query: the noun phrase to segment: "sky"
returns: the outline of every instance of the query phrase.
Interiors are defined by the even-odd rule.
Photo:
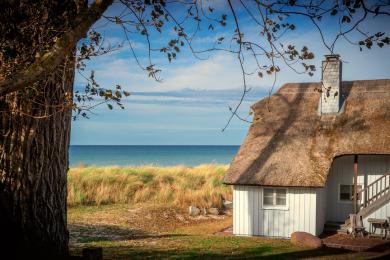
[[[125,35],[119,26],[102,18],[93,27],[103,35],[105,45],[124,45],[116,51],[94,58],[87,62],[86,76],[90,70],[94,70],[97,82],[107,88],[113,88],[117,83],[132,94],[124,100],[125,110],[115,106],[111,111],[104,105],[96,107],[89,115],[89,119],[82,118],[72,122],[71,145],[240,145],[244,139],[250,124],[234,118],[225,131],[222,131],[230,116],[229,107],[234,107],[241,97],[243,82],[239,64],[236,55],[223,52],[216,52],[194,56],[185,45],[172,63],[162,54],[158,52],[152,54],[153,63],[163,71],[159,74],[161,82],[157,82],[138,66],[126,41]],[[353,80],[390,78],[390,51],[389,47],[360,51],[358,46],[352,45],[342,38],[336,45],[335,52],[341,55],[343,62],[343,80]],[[274,92],[285,83],[321,81],[320,64],[324,54],[330,54],[321,42],[319,33],[303,18],[289,18],[296,26],[295,30],[285,34],[281,40],[284,45],[293,44],[300,48],[307,45],[315,54],[315,58],[312,62],[318,69],[311,78],[308,74],[298,74],[280,62],[281,71],[277,76]],[[203,26],[191,44],[196,50],[206,49],[215,44],[216,39],[222,36],[228,39],[232,33],[232,19],[223,0],[214,1],[213,5],[217,12],[228,14],[226,27],[218,27],[213,31],[207,30],[207,25]],[[239,116],[251,121],[249,111],[252,104],[268,95],[274,79],[266,76],[260,79],[255,73],[247,76],[247,85],[251,88],[239,110]],[[237,14],[245,38],[263,44],[262,36],[258,34],[259,28],[243,10],[239,8],[238,2],[232,1],[237,7]],[[130,40],[140,62],[144,66],[148,64],[147,41],[138,35],[130,34]],[[381,31],[389,33],[390,18],[374,18],[359,28],[365,32]],[[161,33],[150,31],[152,48],[157,48],[171,39],[175,35],[168,28]],[[338,27],[337,21],[324,19],[321,25],[326,39],[331,39]],[[104,14],[114,16],[120,14],[124,7],[114,5]],[[86,82],[80,74],[76,72],[75,89],[82,89]],[[245,65],[248,71],[255,71],[255,62],[246,56]],[[180,17],[184,10],[172,8],[171,12]],[[195,22],[186,22],[186,28],[195,28]]]

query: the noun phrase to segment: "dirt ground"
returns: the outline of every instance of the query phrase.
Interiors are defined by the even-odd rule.
[[[73,208],[69,210],[68,225],[71,236],[71,243],[76,245],[80,239],[84,240],[88,237],[103,237],[116,240],[120,239],[159,235],[166,233],[175,233],[186,232],[190,234],[212,234],[230,226],[232,223],[232,217],[230,212],[226,212],[222,215],[201,215],[193,217],[189,215],[183,210],[172,208],[157,207],[152,205],[146,205],[134,208],[126,205],[115,206],[89,207],[83,207]]]
[[[192,217],[184,210],[155,205],[132,206],[128,205],[108,205],[104,206],[83,206],[70,208],[68,214],[68,225],[70,233],[70,250],[72,255],[80,256],[84,247],[102,247],[104,259],[230,259],[254,258],[285,259],[317,258],[324,259],[369,259],[372,255],[363,255],[340,249],[325,248],[319,249],[298,248],[292,245],[289,240],[258,237],[241,237],[215,234],[233,225],[230,211],[218,216],[208,215],[203,215]]]

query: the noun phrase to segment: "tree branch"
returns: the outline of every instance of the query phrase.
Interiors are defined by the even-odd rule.
[[[113,0],[97,0],[88,8],[86,8],[80,12],[79,17],[76,22],[73,30],[65,33],[56,41],[51,49],[43,55],[36,58],[34,62],[22,71],[19,71],[0,81],[0,97],[10,93],[24,88],[40,79],[45,74],[53,72],[61,63],[68,52],[75,47],[78,41],[85,36],[90,28],[101,16],[106,9],[112,4]]]

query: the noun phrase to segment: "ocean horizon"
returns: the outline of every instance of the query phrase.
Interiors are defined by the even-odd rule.
[[[83,165],[92,166],[139,166],[144,165],[169,166],[182,165],[191,167],[203,164],[229,164],[239,149],[239,145],[71,145],[69,151],[69,162],[71,167]]]

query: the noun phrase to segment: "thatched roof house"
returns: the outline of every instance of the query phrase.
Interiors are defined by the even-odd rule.
[[[390,80],[371,80],[343,82],[341,95],[345,101],[339,115],[319,115],[319,106],[321,83],[304,83],[286,84],[275,94],[258,102],[252,106],[254,113],[254,121],[245,140],[232,162],[225,179],[225,183],[232,184],[308,187],[324,187],[326,182],[333,159],[337,156],[351,154],[390,154]]]
[[[286,84],[276,93],[260,101],[253,105],[254,119],[246,138],[232,162],[224,180],[226,184],[233,185],[233,233],[239,235],[259,235],[289,237],[293,231],[304,231],[318,235],[331,223],[339,223],[344,221],[351,215],[360,217],[366,227],[368,217],[385,218],[390,215],[390,79],[353,81],[342,81],[341,72],[342,63],[338,55],[327,55],[322,65],[322,81],[318,83],[302,83]]]

